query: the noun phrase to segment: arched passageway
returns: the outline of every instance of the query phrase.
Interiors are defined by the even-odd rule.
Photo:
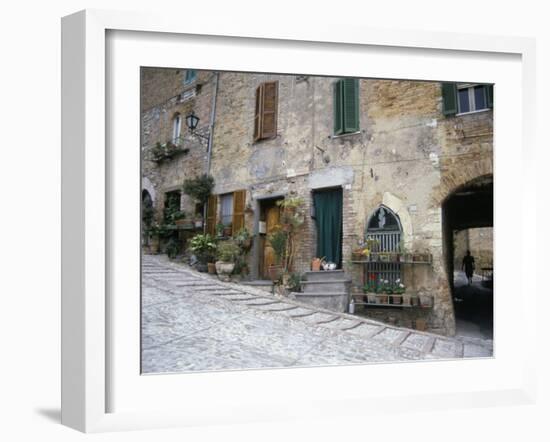
[[[448,279],[452,294],[458,335],[487,339],[492,339],[493,331],[493,258],[492,238],[493,216],[493,175],[486,175],[478,178],[454,190],[442,204],[442,213],[445,260]],[[468,249],[474,260],[472,272],[467,271],[472,258],[465,258]]]

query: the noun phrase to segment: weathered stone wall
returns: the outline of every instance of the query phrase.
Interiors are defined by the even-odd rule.
[[[480,274],[482,267],[493,267],[493,228],[489,227],[487,228],[477,228],[461,230],[455,234],[454,267],[456,270],[460,270],[462,266],[462,260],[469,249],[476,262],[476,273]]]
[[[316,247],[316,229],[314,221],[309,215],[313,190],[326,187],[343,187],[343,251],[344,269],[353,276],[353,290],[360,292],[363,283],[361,267],[350,262],[351,252],[363,239],[368,217],[382,204],[393,210],[400,218],[405,246],[408,252],[430,252],[433,257],[433,265],[405,266],[404,279],[410,291],[435,296],[434,308],[428,311],[413,309],[369,309],[370,314],[391,316],[406,325],[420,315],[434,332],[454,334],[454,315],[445,265],[441,206],[446,197],[460,186],[475,178],[492,173],[492,111],[488,111],[447,118],[442,113],[441,85],[435,82],[385,80],[360,80],[360,132],[338,136],[333,135],[333,78],[239,73],[220,73],[210,172],[216,180],[215,194],[247,189],[247,206],[254,207],[255,200],[273,195],[293,194],[304,198],[306,218],[296,258],[295,269],[302,272],[308,269]],[[181,185],[185,176],[204,171],[205,149],[196,143],[187,156],[163,165],[149,164],[143,170],[159,190]],[[277,136],[272,139],[254,142],[253,136],[256,87],[264,81],[278,80],[278,115]],[[184,104],[171,104],[169,100],[143,113],[144,148],[166,135],[170,114],[178,109],[184,115],[188,110]],[[206,82],[192,104],[202,123],[206,123],[210,109],[212,73],[202,72],[198,78]],[[254,232],[254,213],[247,213],[245,219],[246,228]]]
[[[185,179],[198,176],[206,172],[207,141],[190,133],[185,124],[185,116],[193,111],[200,119],[197,132],[205,134],[208,130],[214,89],[215,75],[210,72],[197,71],[197,80],[189,85],[183,85],[184,70],[179,71],[159,69],[142,69],[142,95],[152,94],[148,99],[142,98],[142,103],[154,103],[158,100],[164,100],[142,111],[141,121],[142,175],[147,177],[155,188],[157,197],[154,203],[157,213],[157,219],[160,219],[164,203],[164,193],[181,188]],[[188,150],[186,154],[180,154],[171,159],[158,162],[152,161],[151,152],[156,143],[165,143],[172,140],[174,116],[179,113],[182,119],[181,128],[182,147]],[[189,216],[194,215],[196,202],[182,193],[181,209]]]

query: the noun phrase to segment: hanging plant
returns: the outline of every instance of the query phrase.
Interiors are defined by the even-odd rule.
[[[211,193],[214,186],[214,178],[209,175],[204,174],[198,177],[190,179],[186,179],[183,184],[183,192],[193,198],[199,202],[204,204],[208,199]]]

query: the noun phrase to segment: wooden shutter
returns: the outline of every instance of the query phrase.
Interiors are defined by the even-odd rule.
[[[343,80],[343,95],[344,133],[351,133],[359,131],[359,83],[358,79],[352,78],[347,78]]]
[[[206,230],[205,232],[215,236],[216,232],[217,214],[217,195],[210,195],[208,199],[207,206]]]
[[[493,108],[493,86],[492,84],[490,85],[485,85],[486,94],[487,102],[487,107],[489,108]]]
[[[277,80],[272,82],[267,82],[263,84],[263,90],[261,120],[261,137],[262,139],[275,137],[277,133],[277,121],[278,99],[278,84]]]
[[[255,117],[254,115],[254,141],[260,140],[261,136],[261,117],[262,105],[263,89],[263,85],[260,85],[256,90]]]
[[[457,93],[456,83],[444,82],[446,83],[442,83],[443,112],[443,114],[447,116],[454,115],[458,112]]]
[[[343,133],[344,127],[343,123],[342,98],[343,84],[343,80],[339,80],[334,83],[333,96],[333,103],[334,125],[334,134],[339,135]]]
[[[246,196],[246,190],[238,190],[233,193],[233,208],[232,231],[235,235],[240,229],[244,227],[244,215]]]

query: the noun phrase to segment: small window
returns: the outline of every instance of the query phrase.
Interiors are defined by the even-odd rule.
[[[339,79],[334,83],[333,96],[334,135],[339,135],[349,133],[354,133],[359,131],[359,80],[354,78]]]
[[[197,75],[195,70],[186,70],[185,75],[184,84],[189,84],[195,81],[196,79],[196,75]]]
[[[451,83],[442,83],[443,113],[447,116],[453,116],[457,114],[461,114],[485,110],[493,107],[493,85]]]
[[[181,116],[178,112],[174,117],[173,120],[173,124],[172,143],[175,145],[179,145],[181,140],[181,125],[182,121]]]
[[[458,113],[464,113],[482,110],[484,110],[488,108],[487,104],[486,87],[482,85],[458,85],[457,89],[458,95]]]
[[[220,195],[221,214],[220,221],[225,227],[229,227],[232,225],[233,217],[233,195],[231,192],[230,194]]]
[[[276,81],[262,83],[256,90],[255,114],[254,121],[254,141],[276,137],[277,133],[278,92],[278,82]]]

